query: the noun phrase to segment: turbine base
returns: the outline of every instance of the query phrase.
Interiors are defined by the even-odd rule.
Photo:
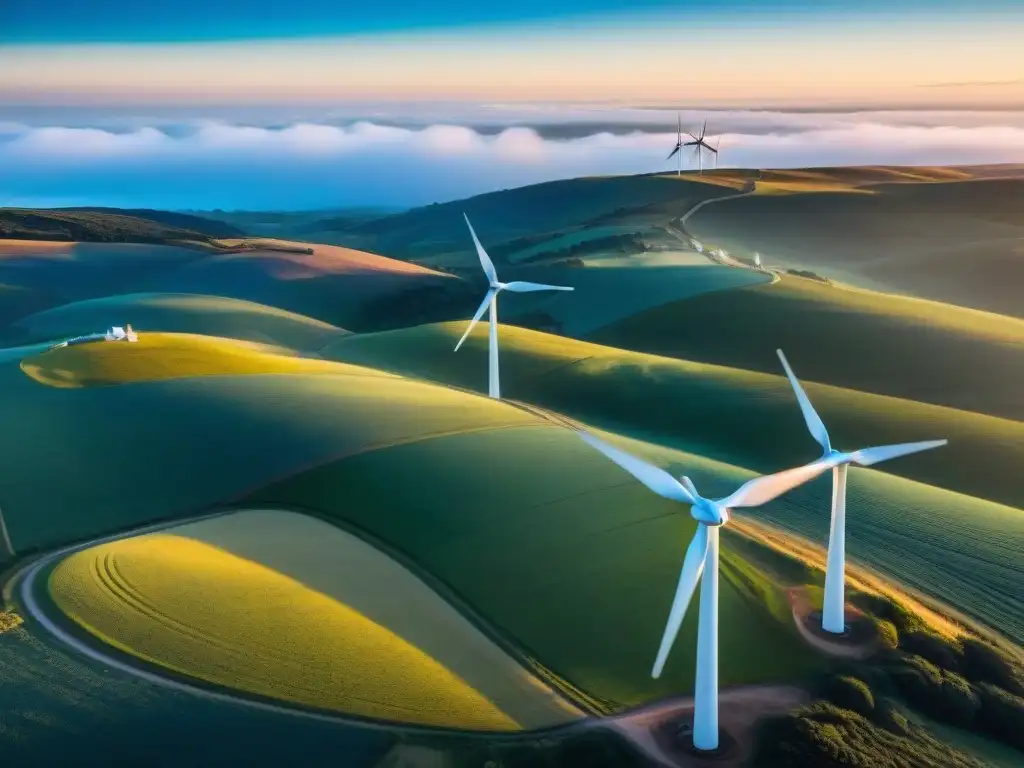
[[[719,742],[718,747],[712,750],[699,749],[693,742],[693,720],[688,720],[678,725],[675,730],[675,740],[677,745],[688,754],[709,761],[728,760],[736,756],[738,742],[726,730],[719,728]]]

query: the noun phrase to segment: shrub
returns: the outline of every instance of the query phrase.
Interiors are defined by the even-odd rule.
[[[853,604],[875,617],[892,622],[900,634],[924,629],[924,625],[921,619],[915,614],[889,598],[880,595],[856,592],[851,595],[850,599]]]
[[[968,682],[957,674],[941,669],[919,656],[907,656],[890,673],[897,688],[910,704],[922,712],[939,720],[955,725],[966,727],[972,724],[980,707],[980,700]]]
[[[907,735],[912,731],[909,721],[899,710],[894,702],[888,698],[878,699],[872,719],[875,723],[891,733],[898,735]]]
[[[883,649],[888,650],[895,650],[899,645],[899,636],[897,628],[891,621],[884,619],[875,620],[875,628],[877,640]]]
[[[874,709],[875,705],[874,697],[868,685],[858,678],[850,676],[836,676],[830,680],[827,689],[827,698],[838,706],[868,717]]]
[[[881,728],[856,713],[820,702],[783,716],[766,720],[758,730],[755,756],[750,764],[766,768],[879,768],[883,766],[928,766],[932,768],[978,768],[978,762],[940,742],[922,729],[908,727],[906,734],[897,734]]]
[[[983,683],[977,688],[981,706],[978,726],[994,737],[1011,746],[1024,750],[1024,698],[1014,695],[988,683]]]
[[[975,682],[992,683],[1018,696],[1024,696],[1024,669],[1020,663],[1009,655],[992,645],[976,638],[965,638],[962,643],[961,671],[969,679]]]
[[[959,671],[962,654],[960,647],[948,641],[936,634],[925,630],[916,630],[901,634],[899,641],[900,648],[911,654],[915,654],[924,658],[943,669]]]

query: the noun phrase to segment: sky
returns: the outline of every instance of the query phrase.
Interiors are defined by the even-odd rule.
[[[540,0],[469,4],[455,0],[392,0],[386,3],[346,3],[339,0],[152,0],[2,0],[0,50],[0,205],[119,204],[165,207],[293,207],[360,204],[411,205],[568,175],[659,171],[673,143],[676,110],[683,110],[690,131],[706,117],[723,145],[723,164],[777,166],[812,164],[1023,161],[1024,99],[1024,3],[1014,0],[863,0],[850,4],[828,0]]]

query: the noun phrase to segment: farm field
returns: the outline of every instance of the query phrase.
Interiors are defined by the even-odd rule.
[[[669,443],[730,463],[770,472],[811,460],[821,451],[808,434],[786,377],[636,353],[504,325],[500,331],[503,394],[611,429]],[[1024,458],[1024,423],[809,382],[806,387],[837,445],[855,447],[946,437],[951,443],[941,449],[901,459],[885,467],[894,474],[1014,506],[1024,503],[1024,487],[1014,470]],[[323,356],[486,392],[486,331],[476,330],[457,354],[451,351],[464,330],[464,323],[443,323],[396,331],[347,337],[324,348]]]
[[[547,426],[448,436],[362,454],[332,462],[259,490],[240,502],[250,506],[280,506],[306,509],[368,531],[434,576],[442,592],[450,591],[547,669],[612,710],[692,689],[697,612],[689,612],[663,677],[653,681],[650,671],[676,582],[683,553],[696,525],[684,508],[653,495],[563,427]],[[773,614],[774,606],[751,594],[739,563],[723,559],[720,604],[722,685],[799,679],[817,669],[821,661],[806,652],[786,610]],[[758,635],[761,650],[756,661],[743,651],[745,636]],[[756,576],[758,587],[771,596],[772,585]],[[454,496],[448,491],[455,483],[461,491]]]
[[[827,285],[811,280],[784,275],[778,283],[741,288],[723,296],[697,296],[641,312],[589,335],[591,341],[627,349],[775,374],[782,372],[774,349],[782,347],[800,379],[1024,421],[1024,401],[1014,383],[1024,376],[1024,320],[932,302]],[[699,325],[700,333],[679,331]]]
[[[470,730],[509,730],[544,727],[571,720],[581,714],[542,685],[414,575],[367,544],[329,524],[294,513],[253,510],[105,544],[71,555],[49,577],[53,599],[75,622],[110,645],[152,663],[222,687],[307,706],[377,719]]]
[[[20,318],[13,326],[26,340],[58,340],[82,333],[82,328],[93,328],[100,332],[110,325],[129,323],[144,335],[152,331],[199,334],[268,343],[300,350],[316,350],[331,340],[344,334],[344,330],[315,319],[256,303],[208,295],[132,293],[75,302]]]

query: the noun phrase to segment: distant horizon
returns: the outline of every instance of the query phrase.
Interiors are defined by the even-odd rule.
[[[395,215],[419,208],[435,205],[452,204],[484,195],[501,193],[505,189],[482,192],[463,197],[435,201],[414,205],[378,205],[370,206],[358,204],[307,208],[287,208],[283,207],[261,208],[187,207],[183,208],[140,206],[78,205],[22,206],[0,205],[0,209],[53,210],[146,210],[195,215],[199,216],[221,214],[233,215],[278,213],[295,215],[304,214],[323,214],[327,215],[350,213]],[[817,171],[824,172],[837,169],[864,168],[883,168],[901,170],[930,168],[963,169],[1024,169],[1024,162],[1004,162],[1000,163],[932,165],[868,164],[852,164],[821,166],[808,166],[784,168],[752,167],[723,168],[719,170],[732,172],[779,171]],[[605,175],[573,176],[526,184],[512,189],[591,178],[609,178]],[[612,177],[650,176],[676,176],[673,171],[657,171],[647,173],[625,174],[611,174]],[[698,175],[695,170],[685,170],[682,177]],[[714,174],[713,170],[704,173]]]

